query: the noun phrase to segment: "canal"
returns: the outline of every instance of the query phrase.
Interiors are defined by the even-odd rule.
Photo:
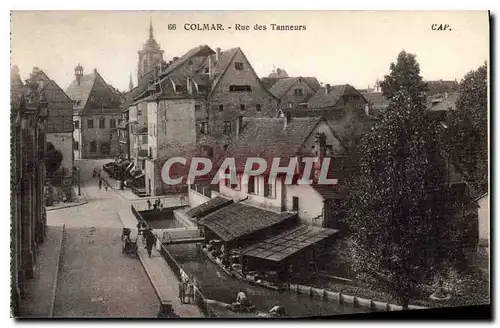
[[[246,292],[252,302],[256,307],[258,311],[266,312],[275,305],[281,305],[285,307],[288,316],[299,317],[333,315],[368,312],[368,309],[356,309],[349,305],[339,305],[335,301],[321,300],[301,294],[288,293],[288,291],[280,292],[263,287],[253,285],[235,278],[229,276],[219,268],[219,266],[209,260],[203,253],[198,251],[195,244],[186,244],[182,245],[171,245],[167,246],[168,250],[182,267],[187,274],[193,274],[196,278],[200,289],[206,298],[228,303],[234,302],[238,291],[242,290]]]

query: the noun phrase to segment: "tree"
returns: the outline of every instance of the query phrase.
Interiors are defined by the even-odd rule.
[[[454,135],[452,142],[456,157],[470,186],[472,195],[478,196],[488,191],[488,140],[487,73],[487,63],[477,69],[466,74],[459,87],[459,96],[456,103],[457,113],[453,123]]]
[[[447,168],[439,146],[439,127],[436,121],[429,119],[426,114],[425,97],[426,85],[421,78],[419,66],[414,55],[401,51],[396,62],[390,65],[391,72],[381,83],[384,96],[390,100],[387,115],[365,134],[359,144],[360,173],[348,182],[349,198],[348,214],[345,218],[349,233],[348,241],[354,270],[358,279],[372,287],[389,293],[399,300],[406,310],[410,301],[419,291],[422,284],[431,280],[450,260],[455,249],[454,222],[448,200]]]
[[[55,148],[53,144],[49,142],[47,142],[47,149],[45,157],[45,165],[47,173],[52,174],[58,170],[60,168],[63,158],[62,152]]]

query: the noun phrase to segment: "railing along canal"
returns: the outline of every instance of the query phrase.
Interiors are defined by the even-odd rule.
[[[187,275],[180,265],[166,248],[160,241],[161,248],[160,252],[167,263],[172,270],[179,281],[182,281],[183,276],[187,276]],[[194,300],[196,304],[204,314],[205,316],[209,317],[213,317],[215,316],[209,308],[205,297],[196,285],[194,287]],[[138,221],[142,222],[147,223],[142,217],[138,211],[131,204],[131,210],[134,215]],[[196,277],[193,278],[196,280]],[[157,236],[154,237],[157,238]]]

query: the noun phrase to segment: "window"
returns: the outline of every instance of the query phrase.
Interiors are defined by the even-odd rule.
[[[206,67],[204,71],[206,73],[204,74],[209,74],[210,70],[209,67]]]
[[[294,95],[297,96],[303,96],[303,90],[299,88],[294,90]]]
[[[224,129],[223,133],[226,134],[231,134],[231,121],[224,121]]]
[[[90,144],[90,151],[91,153],[95,153],[97,150],[97,146],[95,141],[92,141]]]
[[[200,105],[195,105],[195,111],[200,111],[201,107]]]
[[[73,149],[75,150],[79,150],[79,142],[78,141],[74,141],[73,147],[74,145]]]
[[[261,111],[261,104],[256,104],[256,111],[259,112]]]
[[[249,85],[230,85],[229,90],[231,92],[251,92],[251,86]]]
[[[198,92],[201,93],[206,91],[206,86],[204,85],[198,85]]]
[[[298,211],[299,209],[299,198],[294,196],[293,198],[292,196],[292,211]]]
[[[223,104],[220,104],[218,107],[219,112],[223,112],[224,108]]]
[[[137,109],[137,114],[138,116],[142,115],[142,109],[137,108],[139,109]]]
[[[182,86],[180,85],[176,85],[175,88],[175,92],[179,92],[178,93],[183,91]]]
[[[211,191],[209,187],[203,187],[203,195],[207,197],[211,197]]]
[[[100,129],[104,129],[105,127],[105,119],[101,118],[103,119],[99,119],[99,127]]]
[[[208,158],[212,158],[213,154],[213,148],[209,146],[202,146],[201,150],[202,152],[202,156]]]
[[[152,147],[149,147],[149,157],[152,158],[153,156],[152,151]]]
[[[231,184],[231,188],[234,189],[239,190],[240,188],[240,175],[237,174],[236,177],[236,184],[231,183],[233,184]]]
[[[115,119],[110,119],[110,128],[116,128],[116,123]]]
[[[245,111],[246,107],[245,104],[240,104],[240,109],[241,111]]]
[[[200,133],[203,134],[208,134],[208,123],[206,122],[201,122],[199,125],[200,129]]]
[[[147,144],[148,142],[148,136],[144,135],[142,137],[142,142],[143,144]]]
[[[75,129],[79,129],[79,121],[77,120],[78,121],[74,121],[74,127]]]
[[[190,188],[191,190],[195,190],[196,188],[195,189],[195,184],[190,184]]]
[[[264,180],[264,197],[272,198],[274,197],[273,192],[273,184],[269,179],[267,176]]]
[[[153,124],[153,136],[156,136],[156,124]]]
[[[101,153],[104,154],[109,155],[111,150],[110,143],[108,142],[102,142],[101,145]]]
[[[248,193],[256,194],[255,193],[255,176],[249,176],[248,181]]]
[[[87,122],[87,127],[90,128],[94,128],[93,119],[88,119]]]
[[[238,70],[243,70],[243,62],[235,62],[235,69]]]
[[[118,119],[118,123],[117,121],[118,125],[120,125],[122,121],[122,119]]]

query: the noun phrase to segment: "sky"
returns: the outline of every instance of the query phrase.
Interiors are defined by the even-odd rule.
[[[65,90],[74,79],[74,68],[79,62],[84,68],[84,75],[96,68],[106,81],[121,90],[128,90],[130,73],[136,86],[137,80],[138,51],[147,39],[150,19],[153,24],[155,38],[165,52],[163,57],[167,61],[199,45],[206,44],[215,49],[241,48],[260,77],[267,76],[275,67],[285,69],[289,76],[316,76],[320,82],[333,85],[349,83],[357,88],[366,88],[389,72],[389,64],[395,61],[400,50],[416,54],[421,70],[421,75],[427,80],[461,80],[467,72],[478,67],[489,59],[489,23],[486,11],[262,11],[231,12],[227,11],[184,12],[179,11],[13,11],[11,17],[11,64],[19,67],[22,78],[26,79],[34,66],[40,67]],[[188,31],[184,29],[184,24],[222,24],[224,31]],[[270,24],[285,25],[305,25],[305,31],[273,31]],[[450,27],[445,31],[432,30],[432,24],[446,24]],[[235,24],[249,25],[249,31],[235,31]],[[256,24],[267,26],[266,31],[253,30]],[[176,30],[169,29],[175,23]]]

